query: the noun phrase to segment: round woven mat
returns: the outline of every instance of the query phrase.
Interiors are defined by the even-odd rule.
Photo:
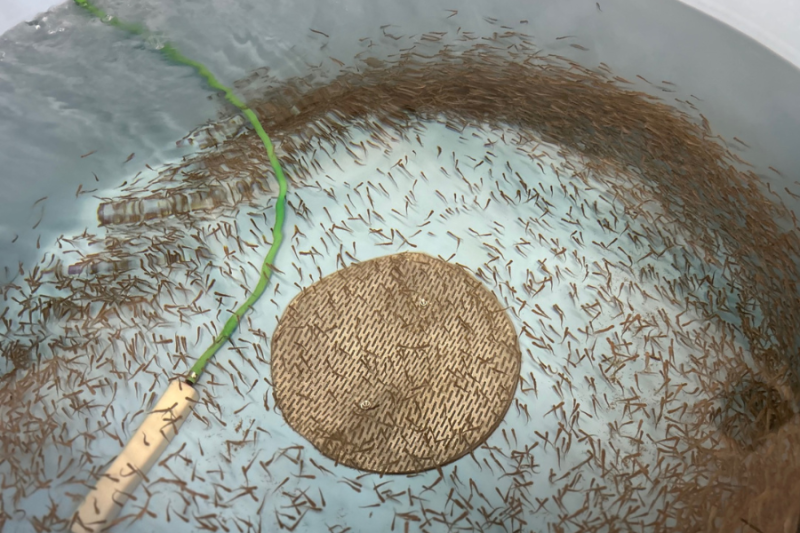
[[[521,358],[514,327],[495,296],[461,267],[418,253],[403,253],[359,263],[337,271],[307,288],[289,304],[272,338],[272,373],[276,402],[288,423],[322,453],[337,462],[363,470],[382,473],[411,473],[439,467],[472,451],[496,429],[508,409],[517,384]]]

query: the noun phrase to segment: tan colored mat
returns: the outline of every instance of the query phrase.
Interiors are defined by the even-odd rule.
[[[299,294],[287,308],[272,339],[272,372],[276,401],[288,423],[324,454],[337,462],[363,470],[384,473],[411,473],[438,467],[465,455],[481,444],[498,427],[510,404],[517,384],[521,356],[512,322],[493,294],[461,267],[418,253],[403,253],[354,264],[324,278]]]

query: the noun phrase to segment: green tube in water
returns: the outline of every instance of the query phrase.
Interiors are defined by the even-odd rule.
[[[202,64],[186,57],[168,42],[159,50],[166,58],[177,63],[192,67],[213,89],[224,92],[226,99],[240,110],[251,123],[266,149],[269,159],[279,185],[279,192],[276,207],[276,216],[273,232],[273,242],[262,265],[258,282],[252,293],[227,321],[213,343],[200,357],[192,367],[186,379],[188,383],[194,385],[202,374],[209,361],[230,338],[237,329],[243,316],[257,301],[266,289],[272,274],[274,262],[283,239],[283,227],[285,216],[285,202],[287,190],[287,181],[276,155],[271,141],[254,112],[234,94],[232,90],[220,83],[210,71]],[[151,34],[141,25],[125,23],[109,15],[86,0],[74,0],[76,4],[85,9],[103,22],[126,31],[146,38]]]

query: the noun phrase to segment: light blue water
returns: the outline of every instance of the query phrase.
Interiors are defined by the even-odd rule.
[[[644,257],[648,248],[628,246],[635,269],[603,268],[603,260],[628,262],[623,253],[603,249],[626,235],[587,223],[594,217],[575,216],[580,207],[598,203],[597,220],[612,220],[611,213],[644,235],[646,224],[632,220],[606,193],[600,176],[558,178],[550,162],[564,174],[581,163],[557,157],[557,148],[538,143],[502,144],[501,138],[514,139],[515,132],[469,128],[460,135],[440,124],[421,125],[408,140],[385,138],[387,150],[371,149],[360,164],[339,156],[340,169],[326,156],[317,153],[320,186],[291,191],[289,203],[308,208],[308,219],[290,213],[287,227],[300,229],[282,252],[282,270],[231,346],[220,351],[200,385],[202,402],[171,453],[181,452],[152,471],[147,514],[122,529],[140,531],[162,527],[170,512],[172,528],[191,532],[210,519],[232,527],[242,517],[269,530],[297,523],[297,530],[318,531],[338,525],[360,531],[390,529],[397,516],[441,518],[428,524],[426,530],[445,531],[445,523],[459,519],[455,527],[492,532],[496,527],[520,527],[519,517],[537,530],[562,521],[558,515],[575,513],[573,523],[599,523],[602,511],[615,513],[600,497],[586,507],[584,490],[609,481],[587,458],[607,451],[609,463],[626,473],[661,456],[652,440],[633,446],[627,438],[666,438],[665,424],[654,421],[661,397],[669,391],[676,406],[689,399],[675,387],[682,382],[694,388],[698,383],[677,368],[701,341],[720,336],[715,330],[700,333],[700,323],[677,302],[660,296],[658,289],[680,274],[663,262]],[[523,352],[522,385],[501,427],[476,454],[443,468],[445,479],[426,491],[440,477],[436,470],[415,476],[377,476],[335,466],[289,428],[275,409],[268,378],[269,347],[259,335],[270,336],[283,309],[302,287],[337,269],[336,252],[310,257],[303,252],[342,249],[361,260],[412,249],[465,265],[474,274],[483,269],[494,292],[511,310]],[[253,286],[256,264],[267,250],[255,237],[273,221],[274,205],[267,193],[248,206],[212,212],[192,223],[213,257],[196,286],[178,272],[172,279],[192,288],[181,299],[163,293],[152,302],[155,308],[178,304],[212,311],[181,323],[168,315],[156,323],[131,313],[83,322],[83,334],[97,337],[81,382],[107,381],[116,369],[129,377],[92,394],[92,402],[102,407],[85,418],[90,427],[100,422],[124,441],[136,427],[130,415],[151,405],[169,377],[186,368],[169,339],[186,338],[189,357],[205,348],[218,327],[216,293],[227,295],[222,309],[234,309],[244,298],[242,286]],[[121,448],[112,435],[94,433],[94,440],[49,447],[43,468],[57,479],[85,479],[89,465],[82,461],[61,466],[80,449],[97,456],[93,468],[99,468]],[[35,516],[50,496],[69,508],[69,496],[84,489],[67,485],[31,493],[18,507]],[[652,335],[669,332],[667,322],[683,311],[684,327],[672,334],[677,343],[671,355],[636,334],[644,328]],[[649,498],[641,494],[621,508],[660,506],[657,480]],[[631,416],[623,400],[635,386],[645,404]],[[64,403],[62,390],[36,392],[39,403]],[[396,238],[388,248],[373,229],[387,235],[400,230],[410,244]],[[195,503],[169,479],[180,480],[203,498]],[[645,283],[638,270],[650,266],[662,277]],[[582,238],[574,234],[575,226],[561,219],[582,220]],[[615,356],[607,342],[630,343]],[[498,193],[528,199],[508,205]],[[237,233],[256,248],[237,248]],[[503,250],[503,260],[486,264],[496,253],[490,246]],[[560,279],[551,286],[544,278],[558,269]],[[353,144],[371,138],[352,129]],[[571,480],[577,493],[557,494]],[[164,222],[162,228],[182,228],[182,221]],[[634,422],[615,431],[607,425],[614,423]],[[114,235],[130,234],[123,226],[109,231]],[[226,260],[223,247],[240,251]],[[346,479],[357,479],[361,486],[347,488]],[[656,515],[638,512],[642,524]],[[609,494],[625,495],[624,489],[607,488]],[[553,306],[557,303],[566,317],[562,322]],[[332,231],[334,222],[351,232]],[[238,228],[227,240],[224,228]],[[134,514],[141,500],[125,509]],[[485,156],[491,164],[474,168]],[[516,171],[526,183],[509,178]],[[632,327],[618,326],[624,316]],[[288,511],[299,498],[301,508]],[[359,214],[371,222],[353,221]],[[628,282],[639,281],[639,293]],[[181,240],[188,246],[190,229]],[[674,383],[662,388],[667,375]],[[628,304],[614,304],[615,295]]]
[[[490,34],[504,24],[534,36],[537,46],[593,67],[602,61],[646,91],[636,74],[650,80],[668,79],[683,88],[682,99],[693,93],[703,100],[703,112],[728,140],[737,135],[754,148],[747,158],[762,167],[797,168],[797,158],[791,144],[800,111],[794,89],[800,81],[797,70],[743,36],[675,1],[645,7],[628,0],[605,1],[601,14],[591,2],[544,3],[531,6],[509,0],[495,4],[492,15],[469,3],[459,8],[459,15],[449,18],[447,2],[371,3],[365,6],[354,0],[319,5],[313,2],[203,2],[104,2],[100,6],[126,20],[141,23],[178,46],[188,56],[203,62],[226,84],[246,77],[252,70],[267,67],[276,80],[309,73],[309,65],[321,65],[320,74],[338,69],[331,57],[347,62],[372,44],[369,54],[379,58],[395,53],[425,31],[473,31],[480,35]],[[187,150],[175,150],[173,142],[220,112],[220,102],[206,100],[207,90],[189,69],[165,64],[156,53],[143,53],[142,44],[88,17],[69,1],[29,25],[21,24],[0,37],[0,134],[5,193],[0,200],[0,275],[6,265],[13,273],[19,261],[34,262],[36,238],[50,243],[95,204],[87,195],[70,202],[45,202],[32,211],[30,206],[42,196],[71,197],[80,183],[87,190],[117,186],[149,162],[153,166],[185,155]],[[569,41],[555,38],[574,34],[590,51],[571,49]],[[393,35],[405,36],[400,41],[384,36],[379,26],[394,24]],[[794,181],[788,174],[784,182],[774,175],[778,191]],[[127,166],[122,164],[131,152],[137,155]],[[330,35],[330,39],[309,31],[310,27]],[[488,15],[498,19],[494,25],[484,20]],[[97,155],[80,159],[94,149]],[[101,178],[98,186],[91,173]]]
[[[670,263],[693,262],[692,273],[704,268],[674,228],[658,227],[678,242],[676,257],[646,258],[649,248],[632,244],[630,231],[658,233],[650,221],[630,218],[608,192],[613,176],[573,176],[583,162],[558,155],[558,148],[535,142],[514,144],[515,132],[476,125],[459,135],[434,122],[417,125],[420,139],[383,138],[383,149],[370,149],[359,165],[347,156],[334,162],[318,151],[314,174],[320,185],[291,190],[288,201],[308,208],[306,219],[290,209],[280,270],[233,345],[222,350],[200,385],[202,402],[177,441],[123,513],[135,515],[119,531],[198,531],[205,523],[240,531],[277,530],[284,525],[298,531],[402,531],[407,522],[411,530],[554,531],[559,522],[567,531],[633,510],[628,524],[649,522],[664,502],[656,475],[639,493],[586,458],[605,454],[624,475],[656,463],[661,453],[655,443],[666,436],[665,422],[655,422],[662,398],[672,392],[670,408],[701,399],[686,393],[715,375],[689,358],[705,342],[722,340],[722,331],[708,328],[663,290],[680,275]],[[89,18],[66,4],[35,26],[21,26],[6,34],[0,48],[0,139],[14,149],[3,149],[2,238],[12,276],[18,259],[30,266],[57,256],[68,265],[76,256],[104,249],[81,232],[130,240],[129,251],[145,251],[159,235],[187,254],[205,245],[210,253],[195,273],[177,269],[169,278],[179,289],[147,297],[154,308],[184,305],[185,324],[175,316],[144,317],[123,307],[116,318],[93,306],[90,320],[56,322],[37,334],[79,344],[51,387],[9,386],[1,413],[11,426],[59,436],[42,449],[18,447],[0,463],[3,480],[27,476],[32,482],[2,490],[3,530],[28,531],[56,505],[55,517],[68,520],[88,488],[84,484],[117,454],[157,395],[203,351],[224,318],[214,292],[226,294],[223,310],[243,300],[267,247],[264,239],[274,219],[273,193],[259,193],[251,203],[138,227],[96,228],[98,197],[118,198],[124,181],[145,184],[168,164],[194,152],[197,145],[175,142],[225,110],[189,69],[167,64],[147,46]],[[283,309],[301,288],[338,269],[335,253],[300,255],[313,249],[347,250],[360,261],[413,248],[398,239],[389,246],[370,229],[401,231],[419,251],[460,263],[475,273],[488,272],[486,283],[510,309],[523,353],[520,389],[500,429],[475,454],[437,472],[382,478],[335,466],[289,428],[274,407],[269,380],[269,338]],[[307,73],[307,65],[322,62],[333,72],[332,56],[345,61],[364,49],[357,37],[375,36],[377,58],[397,46],[376,27],[386,20],[411,37],[424,22],[424,31],[471,27],[476,31],[494,28],[468,8],[452,19],[420,6],[336,4],[324,12],[290,3],[175,3],[105,4],[123,20],[142,21],[230,83],[267,64],[276,80]],[[567,25],[580,23],[588,40],[609,30],[592,5],[567,23],[556,8],[544,8],[537,19],[509,3],[508,19],[525,20],[563,55],[579,53],[552,40]],[[617,58],[621,69],[645,65],[646,53],[617,54],[625,39],[598,39],[589,59]],[[582,217],[582,237],[574,234],[578,210],[597,201],[598,211]],[[771,142],[794,125],[778,125],[752,144]],[[770,145],[786,165],[797,155],[782,150],[785,139]],[[676,58],[659,73],[637,72],[674,80]],[[727,334],[724,341],[732,354],[741,351],[741,339]],[[147,283],[160,279],[146,268],[130,275]],[[644,405],[631,408],[628,398],[633,387]],[[349,129],[354,144],[368,138],[360,129]],[[500,202],[500,191],[513,199],[518,194],[532,201]],[[604,3],[604,18],[626,3]],[[708,106],[724,117],[724,98]],[[486,265],[495,253],[487,244],[503,250],[503,258]],[[64,289],[47,285],[40,294],[63,294]],[[557,267],[560,279],[552,285],[544,281]],[[638,15],[632,7],[617,18],[633,20]],[[332,224],[346,224],[351,232],[331,232]],[[330,41],[307,31],[310,27],[330,34]],[[17,304],[8,300],[9,316],[16,316]],[[254,246],[239,248],[235,234]],[[605,499],[589,490],[604,485]],[[649,340],[663,333],[672,343]],[[628,271],[616,262],[636,264]],[[596,223],[605,218],[614,230]]]

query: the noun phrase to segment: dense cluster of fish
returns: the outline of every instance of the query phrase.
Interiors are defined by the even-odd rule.
[[[798,234],[794,214],[783,206],[773,184],[793,185],[778,172],[764,180],[716,138],[689,98],[674,103],[659,100],[680,91],[670,83],[636,85],[612,74],[605,64],[594,70],[539,50],[531,38],[507,26],[486,37],[464,32],[398,36],[386,27],[384,37],[409,46],[379,60],[365,54],[330,83],[293,80],[265,92],[251,104],[270,133],[290,182],[286,238],[270,288],[199,382],[202,399],[176,441],[124,509],[115,531],[180,529],[188,531],[509,531],[590,532],[782,531],[800,511],[797,405],[798,379]],[[275,203],[273,176],[258,138],[249,132],[218,137],[207,131],[191,137],[201,149],[195,156],[154,171],[157,177],[131,185],[98,212],[103,229],[59,238],[40,261],[3,289],[2,353],[7,372],[0,383],[0,530],[63,530],[79,502],[172,378],[178,380],[249,293],[269,244]],[[519,388],[502,425],[479,449],[455,463],[411,476],[381,476],[336,465],[291,430],[274,408],[268,344],[281,312],[302,289],[345,266],[399,251],[419,251],[462,266],[496,294],[513,319],[523,356]]]

